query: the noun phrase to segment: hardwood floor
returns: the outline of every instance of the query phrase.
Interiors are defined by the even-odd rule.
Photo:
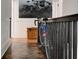
[[[26,39],[12,39],[12,44],[10,48],[9,48],[5,54],[2,59],[46,59],[44,55],[40,49],[38,47],[36,43],[35,44],[33,43],[28,43],[27,44]]]

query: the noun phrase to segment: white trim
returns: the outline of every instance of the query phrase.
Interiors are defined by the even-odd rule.
[[[3,44],[2,42],[1,49],[1,58],[3,56],[11,44],[11,40],[10,39],[6,40]]]

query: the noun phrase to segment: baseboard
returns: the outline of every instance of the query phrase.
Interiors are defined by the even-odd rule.
[[[11,39],[28,39],[25,37],[11,37]]]
[[[5,53],[10,46],[11,44],[11,39],[7,39],[9,40],[3,41],[5,42],[0,44],[2,44],[1,47],[1,59]]]

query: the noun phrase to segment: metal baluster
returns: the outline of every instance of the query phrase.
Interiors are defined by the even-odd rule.
[[[77,59],[77,21],[74,21],[73,24],[73,59]]]

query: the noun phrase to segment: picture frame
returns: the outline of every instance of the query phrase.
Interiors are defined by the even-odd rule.
[[[19,0],[19,18],[39,18],[37,17],[44,18],[51,18],[52,16],[52,2],[51,1],[53,0]]]

